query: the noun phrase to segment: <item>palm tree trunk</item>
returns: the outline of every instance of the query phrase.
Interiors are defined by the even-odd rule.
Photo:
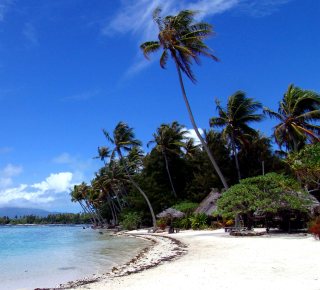
[[[92,224],[93,225],[94,225],[94,221],[93,220],[90,216],[90,213],[89,215],[85,207],[79,199],[78,201],[79,203],[83,209],[84,213],[87,214],[88,214],[88,216]]]
[[[110,200],[109,196],[108,198],[107,201],[108,199],[109,208],[110,208],[113,220],[113,225],[115,225],[115,221],[116,221],[113,208],[110,201]]]
[[[115,204],[111,198],[111,204],[113,208],[115,217],[115,225],[118,225],[118,218],[116,210],[116,208]]]
[[[201,142],[203,147],[204,147],[214,167],[222,182],[225,189],[228,191],[229,187],[221,171],[216,162],[209,149],[209,148],[200,134],[197,127],[195,122],[193,116],[187,97],[185,91],[183,83],[180,69],[177,60],[175,56],[173,56],[177,69],[179,77],[180,84],[184,100],[187,107],[190,119],[197,136]]]
[[[89,216],[90,214],[94,222],[93,225],[95,228],[98,224],[98,223],[95,217],[95,216],[91,210],[90,206],[88,205],[88,201],[84,202],[86,203],[86,207],[89,214]]]
[[[153,231],[155,232],[157,229],[156,220],[154,212],[150,202],[148,198],[144,192],[142,190],[134,181],[130,175],[128,170],[124,159],[121,152],[120,148],[117,147],[117,151],[123,163],[125,169],[128,176],[128,177],[132,183],[139,191],[143,196],[147,202],[148,205],[152,216],[153,224]]]
[[[161,150],[163,154],[165,159],[166,167],[169,177],[170,183],[174,193],[175,197],[178,198],[178,197],[174,188],[173,183],[171,178],[171,174],[170,173],[167,159],[165,151],[161,149]]]
[[[294,145],[294,153],[297,154],[298,152],[298,144],[295,136],[294,135],[293,133],[292,136],[292,137]]]
[[[111,182],[111,186],[113,191],[116,196],[120,209],[121,211],[122,209],[122,207],[119,196],[115,189],[114,188],[113,184]]]
[[[241,174],[238,160],[238,156],[236,151],[235,142],[235,138],[233,130],[231,133],[231,139],[233,151],[235,159],[236,165],[238,175],[238,179],[240,182],[241,178]]]

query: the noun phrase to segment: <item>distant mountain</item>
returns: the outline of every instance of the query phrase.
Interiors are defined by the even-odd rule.
[[[0,208],[0,217],[7,216],[11,219],[15,218],[16,214],[18,218],[28,215],[33,215],[41,217],[45,217],[49,214],[57,214],[60,212],[51,212],[44,210],[40,209],[28,208],[8,207],[2,207],[4,208]]]

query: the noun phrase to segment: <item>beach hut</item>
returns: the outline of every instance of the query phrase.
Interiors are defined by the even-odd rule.
[[[173,233],[174,231],[173,222],[173,218],[178,217],[176,218],[180,218],[185,214],[182,212],[172,208],[168,208],[157,215],[158,218],[170,218],[171,220],[170,228],[169,229],[169,233]]]
[[[217,211],[217,202],[218,200],[222,195],[225,190],[220,191],[216,188],[213,188],[206,198],[201,202],[199,207],[194,211],[194,214],[200,213],[202,214],[204,213],[208,215],[210,217],[213,212]]]

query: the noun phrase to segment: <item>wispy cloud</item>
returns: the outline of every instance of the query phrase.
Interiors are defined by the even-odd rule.
[[[16,177],[17,176],[23,172],[23,167],[21,166],[13,166],[12,164],[8,164],[4,169],[0,169],[0,189],[2,188],[6,188],[13,185],[12,177]]]
[[[5,154],[13,151],[13,148],[9,147],[2,147],[4,148],[0,148],[0,154]]]
[[[205,17],[214,15],[225,11],[232,8],[242,0],[199,0],[191,2],[192,1],[182,0],[179,1],[175,0],[140,0],[138,1],[122,1],[122,7],[120,11],[107,26],[102,29],[102,33],[109,36],[119,33],[121,34],[130,33],[137,36],[137,42],[140,44],[148,40],[157,39],[158,28],[156,24],[152,19],[152,14],[156,7],[161,6],[162,11],[162,15],[176,14],[181,10],[185,9],[198,10],[202,11],[197,15],[197,20],[200,21]],[[140,71],[151,64],[143,57],[141,52],[139,51],[133,64],[128,69],[125,76],[129,77]]]
[[[254,0],[243,0],[239,6],[239,11],[244,12],[254,17],[264,17],[272,14],[279,11],[281,5],[286,4],[293,1],[294,0],[258,0],[260,1]]]
[[[68,164],[72,163],[76,161],[76,158],[71,156],[69,153],[63,152],[65,153],[63,153],[57,157],[53,158],[52,162],[54,163],[61,164]]]
[[[28,22],[29,23],[25,23],[23,30],[23,34],[27,40],[28,42],[28,47],[30,47],[30,43],[33,47],[38,45],[38,41],[35,28],[33,24]]]
[[[92,90],[94,91],[89,91],[82,93],[67,97],[62,99],[61,101],[76,100],[78,101],[85,100],[89,99],[98,95],[99,93],[100,95],[100,90]]]
[[[10,7],[14,2],[14,0],[0,0],[0,21],[2,22],[4,19],[5,14],[7,13],[10,8]]]
[[[198,10],[202,12],[197,15],[197,21],[201,21],[205,18],[228,11],[235,8],[243,13],[247,13],[255,17],[268,15],[276,11],[280,5],[287,3],[294,0],[196,0],[192,1],[186,0],[149,0],[123,1],[120,11],[114,17],[102,30],[103,35],[112,36],[116,34],[124,34],[129,33],[136,36],[138,45],[148,40],[152,40],[157,39],[158,28],[156,24],[152,19],[152,14],[155,8],[160,5],[162,9],[162,15],[176,15],[179,11],[188,9],[193,10]],[[142,70],[150,64],[143,56],[141,52],[138,52],[133,64],[127,69],[126,76],[129,77]]]

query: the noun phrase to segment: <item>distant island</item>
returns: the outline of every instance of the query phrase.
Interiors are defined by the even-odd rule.
[[[0,208],[0,225],[4,225],[31,224],[87,224],[91,222],[87,214],[81,213],[75,214],[71,213],[67,213],[51,212],[45,210],[32,208],[5,207]]]
[[[50,212],[46,210],[33,208],[29,208],[11,207],[4,207],[0,208],[0,217],[1,217],[5,216],[10,218],[11,219],[15,218],[17,215],[17,219],[18,218],[29,215],[33,215],[41,217],[45,217],[49,215],[50,214],[59,214],[59,212]]]

